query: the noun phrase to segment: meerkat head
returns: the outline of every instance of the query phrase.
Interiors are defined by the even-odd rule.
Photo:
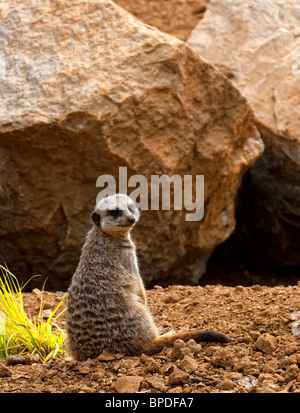
[[[103,232],[112,235],[128,234],[139,218],[139,211],[134,201],[128,196],[124,194],[115,194],[117,195],[108,196],[99,201],[91,216],[92,222],[101,228]]]

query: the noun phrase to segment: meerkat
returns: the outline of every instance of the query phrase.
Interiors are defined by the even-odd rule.
[[[88,233],[82,251],[78,266],[72,278],[68,291],[68,298],[66,324],[70,354],[77,360],[85,360],[89,358],[95,358],[104,350],[114,353],[124,353],[128,355],[138,355],[144,353],[150,355],[160,352],[164,346],[172,345],[176,339],[202,341],[211,341],[227,343],[231,340],[226,335],[212,331],[203,331],[195,330],[160,336],[152,315],[147,304],[146,292],[139,271],[135,245],[131,239],[130,232],[139,219],[140,214],[133,200],[125,194],[116,194],[102,199],[97,205],[91,216],[92,227]]]

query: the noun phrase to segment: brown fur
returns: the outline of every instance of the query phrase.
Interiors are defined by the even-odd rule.
[[[139,217],[139,213],[131,199],[124,195],[116,195],[100,201],[92,216],[94,224],[88,234],[82,250],[80,261],[69,288],[67,316],[67,330],[70,354],[77,360],[83,360],[96,357],[104,350],[115,353],[120,352],[131,355],[144,353],[151,354],[159,352],[166,345],[171,345],[176,339],[180,338],[186,341],[192,338],[196,341],[215,341],[226,342],[231,341],[224,334],[212,332],[193,331],[171,335],[159,336],[158,331],[146,302],[146,293],[139,273],[134,245],[130,237],[130,231]],[[109,211],[114,211],[120,208],[120,215],[112,217]]]

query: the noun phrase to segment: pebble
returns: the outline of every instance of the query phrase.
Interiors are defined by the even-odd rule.
[[[18,355],[10,355],[6,357],[6,364],[12,366],[19,364],[26,364],[26,358],[24,356]]]
[[[255,391],[253,392],[258,393],[276,393],[276,391],[270,387],[268,386],[257,386],[259,387],[255,387]]]
[[[236,385],[232,380],[228,379],[225,379],[216,385],[216,387],[217,389],[222,390],[231,390],[235,388],[236,386]]]
[[[273,360],[266,362],[263,366],[263,372],[266,373],[276,373],[276,372],[278,368],[278,362],[274,360]]]
[[[152,387],[162,392],[166,392],[168,390],[168,386],[166,384],[164,379],[156,376],[151,376],[153,377],[146,378],[145,381]]]
[[[149,359],[145,364],[145,369],[147,373],[153,373],[158,372],[160,368],[160,364],[157,360],[153,359]]]
[[[139,391],[139,388],[144,378],[141,376],[125,376],[120,378],[116,381],[114,385],[115,389],[118,393],[135,393]]]
[[[9,377],[11,376],[13,372],[7,367],[2,363],[0,363],[0,378],[5,377]]]
[[[90,369],[88,366],[84,366],[78,369],[78,371],[79,374],[85,375],[89,373],[90,373],[91,370]]]
[[[190,374],[193,373],[197,369],[198,365],[198,364],[195,359],[186,355],[187,356],[184,356],[180,363],[180,366],[183,371]]]
[[[97,391],[91,387],[84,384],[80,386],[80,390],[79,393],[94,393]]]
[[[140,357],[140,361],[145,364],[148,360],[149,362],[149,357],[143,353]]]
[[[299,368],[297,364],[291,364],[287,369],[285,374],[284,376],[286,381],[288,381],[288,382],[292,380],[297,379],[297,378],[299,374]]]
[[[233,354],[226,348],[220,348],[215,352],[211,358],[211,363],[215,366],[225,367],[230,367],[234,365],[235,360]]]
[[[181,386],[178,386],[174,387],[169,390],[168,389],[168,393],[182,393],[183,391]]]
[[[196,355],[200,353],[202,349],[202,346],[200,344],[196,343],[194,339],[189,340],[187,343],[186,342],[188,348],[189,348],[194,355]]]
[[[277,338],[268,333],[264,333],[259,336],[257,340],[254,344],[254,347],[259,350],[260,350],[266,354],[272,354],[275,349],[277,344]]]
[[[245,390],[246,388],[249,392],[258,382],[258,379],[252,376],[245,376],[237,380],[237,384],[244,387]]]
[[[176,303],[180,301],[181,297],[177,295],[169,295],[165,298],[164,303],[168,304],[171,303]]]
[[[174,342],[172,352],[172,357],[176,358],[174,359],[179,359],[183,358],[182,350],[185,346],[186,345],[184,341],[180,339],[179,339]]]
[[[189,374],[183,371],[177,367],[174,367],[173,371],[168,378],[168,380],[167,382],[169,385],[184,384],[188,381],[189,377]]]

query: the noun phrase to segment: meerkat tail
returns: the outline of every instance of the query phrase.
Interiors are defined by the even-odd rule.
[[[228,343],[234,341],[224,334],[212,331],[206,330],[208,331],[194,330],[196,331],[191,331],[175,333],[168,333],[164,335],[160,336],[149,343],[143,348],[143,353],[147,355],[152,355],[158,353],[162,350],[164,346],[172,346],[175,341],[180,339],[186,342],[193,338],[197,342],[203,341],[206,342],[213,342]]]

